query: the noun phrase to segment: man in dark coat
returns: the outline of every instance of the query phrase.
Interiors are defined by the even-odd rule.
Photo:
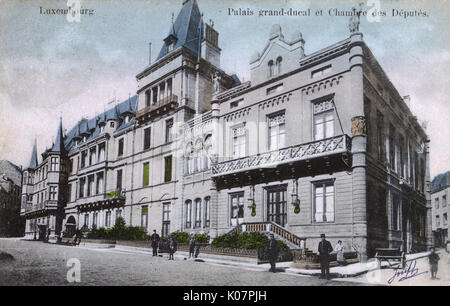
[[[153,230],[153,234],[151,236],[151,244],[153,251],[153,256],[157,256],[157,251],[160,239],[160,237],[156,232],[156,230]]]
[[[195,255],[195,248],[196,246],[195,237],[193,233],[190,234],[189,247],[189,258],[194,257]]]
[[[271,267],[269,271],[273,272],[274,274],[276,271],[276,260],[278,259],[280,248],[278,241],[275,239],[273,234],[270,234],[267,247],[267,252],[269,260]]]
[[[320,278],[325,278],[330,279],[329,272],[329,268],[330,254],[333,250],[333,249],[330,242],[325,239],[325,234],[321,234],[321,241],[318,248],[319,258],[321,269],[321,274]]]
[[[431,275],[431,279],[437,279],[436,274],[437,276],[438,267],[438,263],[440,259],[439,255],[435,252],[435,248],[433,247],[431,247],[431,252],[429,256],[429,260]]]

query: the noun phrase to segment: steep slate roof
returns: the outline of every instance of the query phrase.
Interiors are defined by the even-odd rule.
[[[94,117],[90,119],[82,119],[69,131],[64,139],[64,146],[66,151],[70,151],[74,146],[74,138],[79,138],[80,133],[89,132],[89,136],[86,141],[88,141],[100,135],[100,130],[99,125],[101,122],[105,122],[106,118],[117,118],[114,120],[119,120],[123,115],[127,114],[134,114],[136,111],[137,95],[135,95],[122,102],[117,105]],[[128,124],[122,123],[121,124],[116,131],[121,130],[130,125],[131,120]],[[88,131],[93,131],[92,134]]]
[[[65,151],[63,136],[62,123],[62,118],[60,118],[60,122],[59,125],[55,142],[51,150],[53,152],[64,153]]]
[[[432,182],[432,192],[434,192],[444,188],[445,187],[450,186],[450,171],[445,172],[447,173],[440,174],[435,177]]]
[[[198,56],[200,51],[201,33],[203,26],[202,17],[196,0],[186,0],[184,3],[167,37],[174,36],[177,40],[174,49],[183,46],[191,51]],[[166,44],[163,44],[159,54],[157,60],[165,56],[168,52]]]
[[[37,154],[37,146],[36,139],[33,145],[33,148],[31,156],[30,161],[28,168],[30,169],[34,169],[38,165]]]

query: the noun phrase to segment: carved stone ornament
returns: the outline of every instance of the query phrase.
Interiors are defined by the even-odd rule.
[[[357,116],[352,118],[352,126],[351,128],[352,136],[366,136],[366,120],[364,116]]]

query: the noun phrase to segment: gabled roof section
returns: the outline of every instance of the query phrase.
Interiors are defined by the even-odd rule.
[[[37,155],[37,143],[36,138],[34,142],[31,158],[30,161],[28,168],[28,169],[32,169],[36,168],[38,164]]]
[[[445,172],[447,173],[440,174],[435,177],[432,182],[432,192],[435,192],[440,190],[448,186],[450,186],[450,171]]]
[[[171,27],[169,34],[164,40],[168,42],[175,42],[174,50],[181,46],[182,46],[193,52],[193,53],[199,57],[201,37],[201,31],[203,26],[202,17],[196,0],[186,0],[184,3],[174,23]],[[158,60],[168,54],[168,45],[164,43],[156,60]]]

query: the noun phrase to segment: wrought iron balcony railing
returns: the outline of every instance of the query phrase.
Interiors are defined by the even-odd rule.
[[[143,121],[152,117],[160,115],[170,110],[171,109],[175,108],[178,102],[178,97],[175,95],[171,95],[158,101],[156,103],[139,110],[138,111],[136,115],[138,119],[138,120]]]
[[[267,168],[274,168],[280,165],[294,162],[302,160],[307,160],[334,154],[350,152],[350,145],[351,147],[350,137],[345,135],[338,136],[289,147],[277,150],[232,160],[215,163],[212,164],[212,176],[215,177],[230,174],[236,172],[248,171],[256,169]]]

